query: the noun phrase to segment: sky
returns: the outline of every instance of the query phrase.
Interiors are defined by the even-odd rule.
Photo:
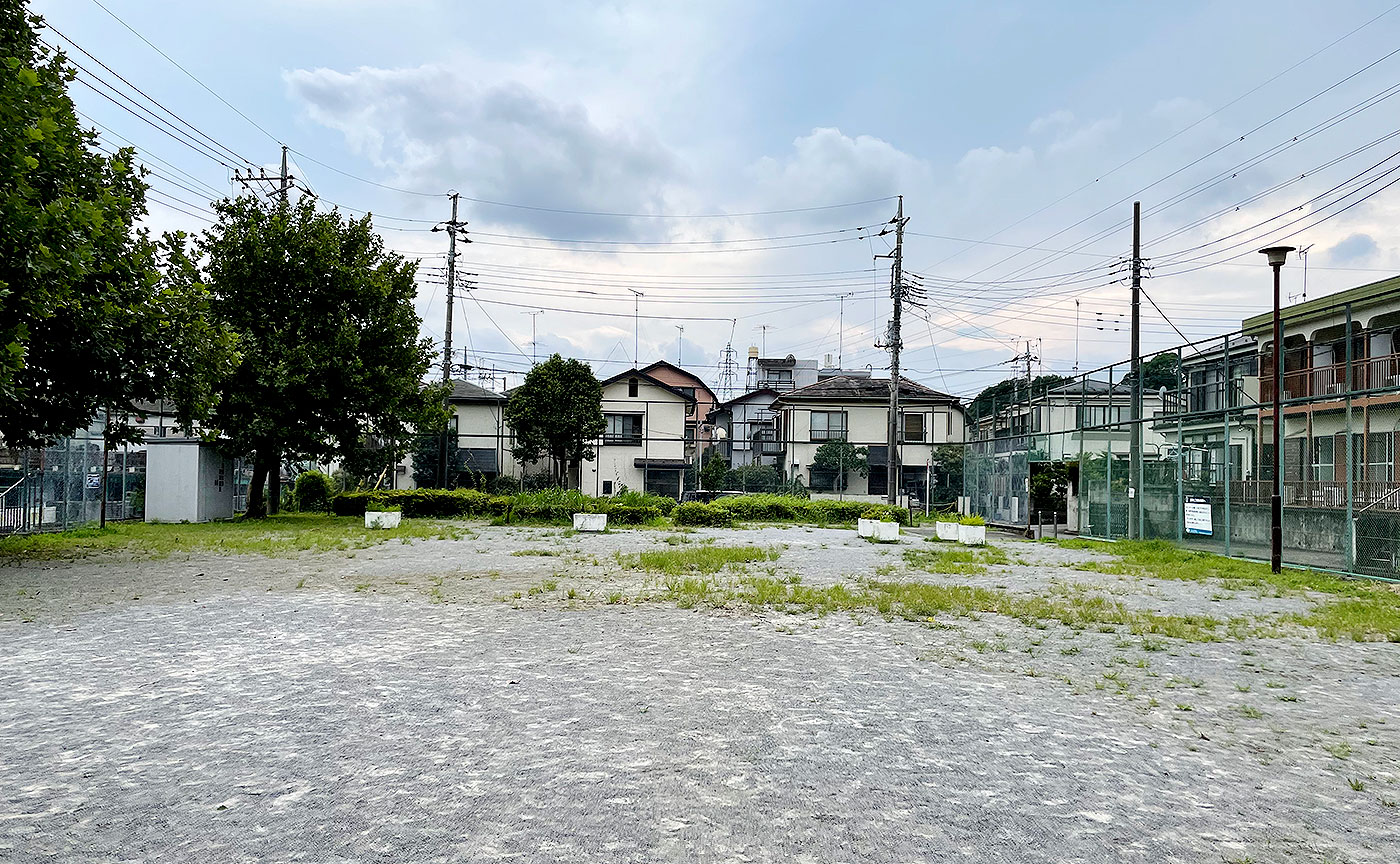
[[[53,0],[32,5],[55,28],[46,37],[97,77],[142,102],[134,87],[179,117],[171,135],[80,82],[71,94],[109,146],[133,145],[153,172],[149,227],[197,232],[208,225],[208,201],[233,192],[232,166],[277,168],[281,143],[291,147],[291,172],[328,207],[373,215],[387,247],[421,259],[417,309],[439,351],[444,330],[446,234],[429,230],[450,215],[449,191],[456,191],[471,243],[458,248],[462,285],[454,311],[453,357],[513,386],[535,358],[556,352],[588,360],[601,377],[658,359],[680,362],[717,387],[726,344],[742,369],[750,346],[889,375],[885,336],[897,197],[907,217],[902,259],[918,302],[904,315],[905,376],[964,398],[1014,372],[1028,348],[1037,372],[1086,372],[1127,359],[1132,201],[1142,201],[1145,352],[1225,334],[1271,305],[1271,277],[1256,249],[1281,242],[1306,248],[1308,299],[1400,273],[1400,145],[1400,11],[1387,2],[1062,3],[613,2],[474,4],[421,0],[250,0],[237,4]],[[1284,269],[1284,302],[1302,302],[1304,267],[1296,255]]]

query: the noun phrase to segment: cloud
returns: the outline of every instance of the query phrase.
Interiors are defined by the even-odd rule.
[[[819,127],[793,141],[793,152],[780,158],[762,157],[748,169],[758,193],[771,201],[792,202],[784,206],[820,205],[838,201],[861,200],[899,194],[926,176],[929,171],[925,163],[882,139],[868,135],[848,136],[836,128]]]
[[[1074,114],[1067,110],[1061,109],[1037,118],[1028,127],[1028,133],[1033,135],[1048,131],[1064,128],[1072,124],[1075,118]]]
[[[1361,263],[1375,255],[1379,250],[1378,244],[1370,235],[1362,233],[1355,233],[1347,237],[1329,249],[1327,255],[1329,261],[1338,264]]]
[[[674,153],[643,129],[606,127],[595,122],[582,104],[553,99],[516,80],[482,85],[449,68],[428,66],[396,69],[359,68],[350,74],[328,69],[296,70],[283,74],[290,93],[313,121],[342,133],[351,148],[392,174],[391,184],[420,189],[446,189],[455,185],[471,197],[564,209],[646,213],[664,211],[666,190],[681,174]],[[492,210],[491,219],[547,231],[574,228],[563,214]]]
[[[1033,150],[1027,145],[1015,150],[1009,151],[997,146],[970,149],[957,163],[956,172],[960,180],[974,184],[991,180],[998,180],[1024,172],[1035,164],[1036,158]]]
[[[1117,117],[1100,119],[1071,131],[1067,131],[1059,135],[1048,149],[1047,155],[1055,155],[1075,150],[1092,148],[1101,145],[1121,124]]]

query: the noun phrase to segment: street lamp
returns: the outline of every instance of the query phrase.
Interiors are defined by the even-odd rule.
[[[1287,258],[1288,253],[1294,251],[1295,247],[1283,246],[1274,246],[1259,251],[1266,256],[1273,271],[1273,436],[1274,463],[1271,503],[1271,568],[1273,573],[1281,572],[1282,544],[1282,488],[1281,479],[1282,469],[1281,436],[1282,425],[1283,341],[1280,308],[1280,291],[1281,269]]]

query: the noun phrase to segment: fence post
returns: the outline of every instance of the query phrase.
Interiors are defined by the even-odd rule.
[[[1354,388],[1354,348],[1352,328],[1352,307],[1349,302],[1345,307],[1346,325],[1345,331],[1346,349],[1346,389],[1345,404],[1346,418],[1345,429],[1347,450],[1346,471],[1346,522],[1344,554],[1345,568],[1348,572],[1356,569],[1356,528],[1353,503],[1355,466],[1354,462],[1352,424],[1352,392]]]
[[[1184,495],[1183,456],[1184,449],[1183,432],[1183,418],[1189,393],[1183,399],[1183,348],[1177,347],[1178,358],[1176,382],[1177,396],[1177,432],[1175,462],[1177,486],[1176,503],[1176,522],[1178,543],[1184,542],[1184,509],[1185,499]]]
[[[1112,464],[1116,426],[1113,422],[1113,391],[1114,387],[1113,374],[1114,367],[1110,365],[1108,371],[1107,403],[1105,417],[1105,426],[1107,443],[1106,474],[1106,509],[1105,538],[1112,540],[1112,507],[1113,503],[1112,480]]]
[[[1081,380],[1081,400],[1076,411],[1075,425],[1078,431],[1079,443],[1079,476],[1077,502],[1077,523],[1080,536],[1086,533],[1086,515],[1088,503],[1088,474],[1086,470],[1084,433],[1085,417],[1085,401],[1084,394],[1087,376],[1083,376]]]
[[[1231,451],[1230,402],[1232,391],[1232,380],[1230,372],[1229,336],[1225,340],[1225,348],[1223,384],[1225,388],[1224,398],[1225,406],[1223,421],[1224,433],[1225,493],[1223,515],[1225,538],[1225,556],[1231,557],[1231,496],[1232,468]]]

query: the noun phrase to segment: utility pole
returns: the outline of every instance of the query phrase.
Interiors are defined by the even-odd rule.
[[[843,369],[844,335],[844,300],[848,297],[853,296],[854,291],[849,293],[842,294],[839,299],[838,338],[838,357],[837,370]]]
[[[288,204],[288,187],[289,183],[288,168],[288,147],[284,143],[281,147],[280,193],[281,200],[283,205]]]
[[[898,496],[901,477],[898,445],[899,441],[899,361],[902,344],[901,337],[901,318],[906,289],[903,283],[902,262],[902,241],[906,219],[904,215],[903,198],[901,194],[898,198],[897,214],[894,219],[896,240],[894,249],[890,256],[893,260],[891,290],[893,305],[892,317],[889,325],[887,346],[891,353],[891,364],[889,392],[890,397],[887,442],[887,500],[890,505],[898,506]]]
[[[644,296],[643,292],[630,288],[626,289],[634,295],[634,351],[633,360],[635,368],[640,368],[639,347],[639,302],[641,297]]]
[[[459,195],[455,191],[450,193],[451,205],[451,217],[449,221],[434,226],[431,231],[447,230],[449,245],[446,268],[446,306],[442,374],[442,379],[447,388],[446,398],[450,398],[450,389],[452,362],[452,338],[453,308],[456,272],[455,267],[457,232],[468,223],[458,220]],[[440,484],[444,489],[448,483],[449,428],[443,433],[440,451],[440,469],[439,476]],[[464,242],[471,242],[464,238]]]
[[[294,178],[289,174],[288,165],[288,149],[287,145],[282,145],[280,169],[279,174],[269,175],[264,168],[259,168],[256,175],[248,168],[246,175],[235,168],[232,181],[246,188],[253,188],[255,184],[274,184],[283,205],[287,204],[289,191],[294,185]],[[256,191],[263,192],[266,188],[260,188]]]
[[[1132,386],[1131,395],[1130,465],[1129,538],[1143,539],[1143,497],[1142,406],[1143,384],[1141,370],[1140,341],[1141,251],[1141,215],[1140,202],[1133,203],[1131,279],[1131,333],[1130,346]]]
[[[537,343],[536,338],[537,330],[536,328],[537,316],[543,314],[543,310],[539,310],[524,313],[531,316],[532,320],[532,338],[531,342],[532,348],[532,366],[538,364],[537,355]]]

